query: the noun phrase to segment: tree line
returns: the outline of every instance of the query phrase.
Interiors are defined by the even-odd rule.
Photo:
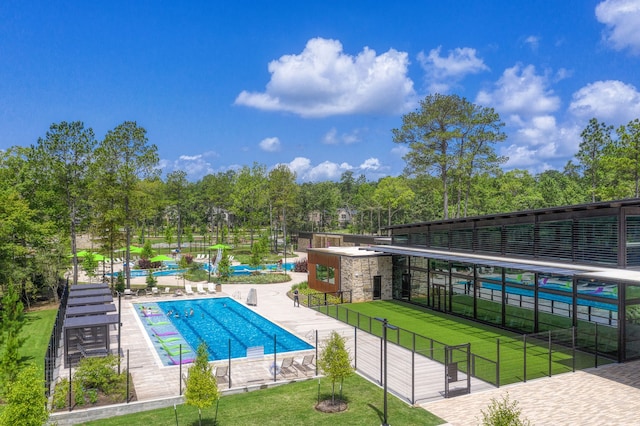
[[[192,182],[181,169],[162,176],[157,147],[148,140],[145,129],[129,120],[111,130],[98,142],[92,129],[77,121],[52,124],[48,131],[30,147],[14,146],[0,153],[0,190],[3,201],[0,208],[0,285],[15,285],[26,303],[47,289],[53,294],[60,276],[72,266],[74,283],[77,279],[77,252],[78,235],[91,235],[95,250],[110,256],[114,248],[143,243],[146,237],[161,235],[177,249],[196,235],[205,235],[211,243],[229,241],[239,229],[254,242],[268,234],[274,245],[298,231],[331,231],[344,227],[350,233],[379,234],[389,225],[525,210],[633,197],[638,197],[640,174],[640,123],[638,119],[616,129],[593,118],[582,132],[579,151],[563,170],[549,170],[536,174],[520,169],[506,171],[501,168],[507,159],[496,154],[496,145],[506,141],[502,121],[493,109],[475,105],[455,95],[428,95],[415,111],[402,116],[402,125],[390,132],[394,143],[406,146],[406,168],[401,176],[388,176],[375,181],[346,170],[337,181],[298,183],[296,174],[283,164],[270,169],[259,163],[209,175]]]

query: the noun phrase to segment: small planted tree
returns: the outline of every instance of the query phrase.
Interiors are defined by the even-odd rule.
[[[217,273],[221,281],[227,281],[232,273],[231,262],[229,261],[229,257],[224,249],[222,257],[218,265]]]
[[[146,281],[147,288],[151,289],[152,288],[157,286],[157,280],[152,271],[150,270],[147,272]]]
[[[49,413],[46,407],[47,401],[44,392],[44,384],[36,367],[32,365],[28,365],[19,372],[15,380],[8,384],[4,397],[5,404],[4,409],[0,415],[0,424],[5,425],[11,425],[40,426],[46,423],[49,417]]]
[[[342,382],[353,373],[354,370],[351,361],[350,356],[346,348],[345,339],[333,330],[330,335],[324,343],[320,356],[318,360],[318,365],[324,373],[332,382],[332,394],[330,406],[343,405],[346,410],[346,405],[342,398]],[[335,386],[338,381],[340,382],[340,400],[336,403],[335,396]],[[322,402],[318,405],[323,406]]]
[[[96,270],[98,266],[98,262],[93,254],[89,252],[84,258],[82,263],[82,267],[85,271],[91,282],[92,278],[96,276]]]
[[[197,356],[194,364],[189,368],[185,396],[185,404],[197,407],[199,412],[199,424],[202,425],[202,419],[201,410],[212,406],[218,400],[220,396],[216,380],[212,371],[212,367],[208,362],[208,353],[206,344],[202,341],[197,350]]]
[[[482,409],[482,426],[528,426],[532,423],[527,419],[521,419],[521,410],[518,406],[518,401],[509,401],[509,395],[507,392],[500,401],[493,398],[486,412]]]

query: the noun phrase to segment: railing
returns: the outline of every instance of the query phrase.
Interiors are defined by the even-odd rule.
[[[585,345],[576,343],[577,332],[575,328],[553,330],[538,334],[522,335],[517,337],[496,339],[494,357],[470,351],[470,370],[468,373],[462,365],[460,371],[496,386],[567,372],[590,367],[598,367],[605,359],[601,351],[596,350],[603,345],[597,335],[598,327],[591,343],[596,349],[594,354],[586,351]],[[445,343],[398,327],[397,330],[387,330],[388,341],[444,365]],[[382,337],[382,327],[380,322],[369,316],[337,304],[315,305],[316,310],[378,337]],[[492,346],[492,342],[471,342],[471,349],[480,344]],[[542,356],[546,362],[539,362]]]
[[[60,299],[60,304],[54,324],[45,356],[44,361],[45,387],[45,393],[48,398],[50,396],[52,384],[55,380],[54,373],[56,366],[57,356],[66,310],[69,288],[68,279],[63,287]]]
[[[352,302],[352,293],[351,289],[346,291],[342,291],[321,293],[314,293],[308,294],[307,306],[312,308],[318,306],[322,306],[337,305]]]

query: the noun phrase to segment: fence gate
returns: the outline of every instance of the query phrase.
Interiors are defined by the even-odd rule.
[[[470,393],[471,378],[470,371],[470,343],[454,346],[445,346],[445,398],[448,398]]]

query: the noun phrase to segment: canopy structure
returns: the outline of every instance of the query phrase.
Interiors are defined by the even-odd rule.
[[[174,259],[166,255],[158,255],[149,259],[149,261],[154,262],[173,261]]]
[[[104,356],[110,353],[110,332],[114,325],[119,324],[118,315],[112,313],[116,311],[109,288],[106,284],[94,284],[84,285],[80,284],[71,287],[67,301],[63,326],[64,342],[64,358],[65,368],[76,365],[82,357]]]
[[[208,249],[215,250],[221,249],[223,250],[230,249],[231,247],[225,244],[219,243],[208,247]]]

